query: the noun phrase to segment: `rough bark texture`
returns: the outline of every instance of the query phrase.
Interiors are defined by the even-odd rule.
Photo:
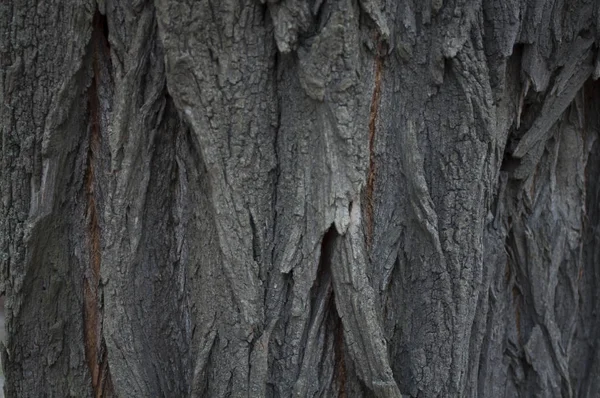
[[[76,2],[16,0],[0,2],[1,289],[6,295],[7,344],[2,351],[7,396],[181,397],[595,397],[600,389],[600,146],[600,2],[593,0],[154,0],[105,0]]]

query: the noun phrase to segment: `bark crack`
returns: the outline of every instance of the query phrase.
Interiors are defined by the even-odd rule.
[[[336,330],[334,340],[334,351],[336,375],[339,384],[338,387],[338,398],[346,398],[347,396],[346,386],[347,382],[347,373],[345,363],[344,344],[343,325],[340,317],[335,308],[335,294],[332,294],[332,302],[331,300],[332,311],[336,325]]]
[[[376,177],[375,150],[376,122],[377,124],[381,90],[381,78],[383,66],[383,42],[378,39],[378,45],[374,68],[375,68],[375,83],[370,107],[369,130],[369,167],[366,192],[367,197],[366,206],[366,218],[367,230],[366,239],[367,247],[370,248],[372,243],[374,227],[374,200],[373,196]]]
[[[338,391],[338,397],[343,398],[347,397],[347,374],[344,350],[344,340],[343,323],[336,309],[335,292],[333,287],[331,269],[331,261],[336,241],[339,236],[334,225],[331,225],[322,238],[319,266],[315,283],[313,290],[319,289],[326,293],[326,297],[328,310],[334,331],[333,351],[334,357],[334,373]],[[314,299],[311,308],[314,309],[316,304]],[[314,313],[311,317],[314,323],[316,315]],[[313,291],[313,295],[317,294]]]
[[[87,154],[87,165],[85,177],[85,193],[87,204],[87,223],[89,258],[89,268],[86,272],[83,284],[84,294],[84,335],[86,360],[91,374],[94,397],[112,396],[112,385],[107,358],[106,345],[102,335],[102,296],[100,284],[101,252],[101,231],[97,205],[97,166],[101,143],[101,123],[102,111],[98,89],[101,81],[100,72],[102,59],[107,56],[108,44],[105,18],[97,10],[93,18],[92,49],[92,65],[93,75],[91,85],[88,91],[88,101],[90,122],[89,137],[89,144]]]

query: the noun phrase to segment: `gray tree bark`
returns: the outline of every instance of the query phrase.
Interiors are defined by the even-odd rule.
[[[1,289],[6,295],[7,340],[2,352],[7,397],[230,397],[595,397],[600,392],[600,189],[600,67],[600,2],[593,0],[200,0],[104,0],[79,2],[14,0],[0,2],[1,256]]]

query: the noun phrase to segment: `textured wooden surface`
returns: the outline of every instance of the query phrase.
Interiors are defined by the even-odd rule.
[[[600,2],[588,0],[271,0],[37,1],[0,1],[0,230],[1,292],[6,293],[7,348],[2,352],[7,396],[232,397],[401,397],[593,397],[600,388],[600,322],[598,318],[600,275],[600,83]]]

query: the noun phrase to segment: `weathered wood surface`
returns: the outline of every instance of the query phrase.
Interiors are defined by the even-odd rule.
[[[169,397],[401,397],[594,397],[600,390],[600,155],[600,54],[600,2],[592,0],[358,0],[83,1],[79,2],[14,0],[0,2],[0,187],[1,289],[6,295],[7,339],[2,353],[8,397],[70,396]]]

